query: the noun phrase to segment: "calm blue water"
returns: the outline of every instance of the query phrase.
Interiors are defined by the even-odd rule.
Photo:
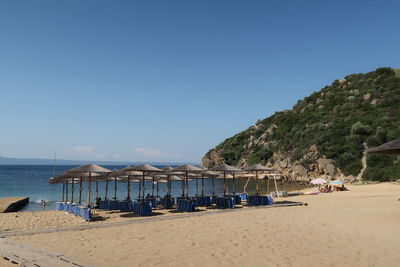
[[[26,210],[36,210],[55,209],[55,203],[61,200],[62,192],[62,184],[49,184],[48,180],[53,174],[53,165],[46,166],[38,165],[0,165],[0,198],[4,197],[25,196],[30,197],[30,204],[23,209]],[[127,183],[117,183],[117,199],[125,199],[127,195]],[[172,192],[173,196],[181,196],[181,181],[172,181]],[[218,195],[223,193],[223,179],[215,179],[215,191]],[[212,195],[212,179],[205,179],[205,195]],[[236,179],[235,192],[242,192],[246,179]],[[67,170],[77,166],[62,165],[56,166],[56,175],[60,174]],[[131,183],[131,198],[137,198],[138,194],[138,183]],[[189,195],[196,195],[196,180],[189,181]],[[98,182],[99,197],[104,198],[105,192],[105,182]],[[159,183],[159,196],[166,195],[167,188],[165,183]],[[109,186],[108,198],[112,198],[114,194],[114,184],[110,181]],[[252,180],[247,187],[247,192],[251,193],[255,191],[255,184]],[[152,186],[150,182],[146,182],[146,194],[152,194]],[[86,201],[87,193],[86,183],[84,183],[82,194],[82,199]],[[96,196],[96,190],[95,183],[91,183],[92,199]],[[79,184],[75,184],[74,200],[78,198],[79,190]],[[228,187],[228,191],[232,192],[232,180],[227,179]],[[110,169],[120,169],[127,166],[104,166]],[[39,205],[40,200],[44,200],[49,204],[45,207]],[[265,187],[264,181],[260,181],[260,188],[262,192]],[[199,194],[201,191],[201,179],[199,182]],[[281,187],[288,187],[280,185],[280,190],[287,189]],[[71,188],[68,195],[71,196]],[[165,166],[156,166],[160,168]]]

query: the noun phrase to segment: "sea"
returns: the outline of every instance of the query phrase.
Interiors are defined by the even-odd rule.
[[[55,210],[56,202],[61,200],[62,196],[62,184],[51,184],[47,181],[55,174],[58,175],[69,169],[78,166],[74,165],[60,165],[56,166],[50,165],[0,165],[0,198],[9,197],[29,197],[30,203],[21,210],[24,211]],[[127,183],[117,182],[117,199],[125,199],[127,195]],[[181,181],[172,181],[172,196],[180,196],[182,191]],[[278,190],[293,190],[302,189],[301,185],[278,183]],[[248,179],[235,179],[235,192],[241,193]],[[223,194],[223,179],[215,179],[215,193],[219,195]],[[212,179],[205,179],[205,195],[212,195]],[[196,196],[196,178],[189,182],[189,195]],[[138,183],[131,183],[131,198],[137,198],[139,188]],[[98,193],[99,197],[104,198],[105,192],[105,182],[98,182]],[[251,179],[246,188],[247,193],[255,193],[255,181]],[[167,185],[164,183],[159,183],[159,195],[162,196],[167,193]],[[266,182],[263,180],[259,180],[260,193],[266,193]],[[152,194],[152,186],[151,182],[146,182],[145,188],[146,188],[145,194]],[[114,183],[109,183],[108,197],[111,198],[114,194]],[[227,179],[227,184],[228,192],[232,192],[233,188],[232,179]],[[109,169],[120,169],[127,166],[115,165],[103,166]],[[85,201],[86,199],[87,186],[84,182],[82,196]],[[96,195],[95,183],[92,183],[91,192],[93,199]],[[76,198],[79,190],[79,184],[75,186],[75,194],[74,198]],[[198,189],[201,193],[201,179],[198,183]],[[40,205],[42,200],[46,202],[46,206]],[[159,164],[158,168],[165,167]],[[71,188],[68,193],[71,194]]]

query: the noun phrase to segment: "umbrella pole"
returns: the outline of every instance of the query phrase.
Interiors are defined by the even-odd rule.
[[[158,199],[159,195],[159,182],[157,182],[156,189],[156,196]]]
[[[108,182],[109,182],[107,178],[105,188],[105,200],[107,200],[108,190]]]
[[[170,196],[171,196],[171,184],[170,175],[169,174],[167,175],[168,181],[167,185],[168,187],[168,188],[167,193],[168,191],[167,195]]]
[[[83,179],[84,178],[80,177],[80,182],[79,195],[79,199],[78,203],[81,204],[82,196],[82,185]]]
[[[203,198],[204,194],[204,175],[202,175],[202,188],[201,195]]]
[[[117,177],[114,177],[114,200],[118,199],[117,198]]]
[[[232,188],[233,186],[232,191],[233,195],[235,195],[235,175],[233,172],[232,176],[233,174],[233,183]]]
[[[196,178],[196,197],[198,197],[198,178]]]
[[[215,195],[215,178],[213,175],[212,179],[212,183],[213,193],[212,193],[214,197]]]
[[[73,177],[71,188],[72,186],[71,199],[72,204],[74,201],[74,185],[75,181]]]
[[[256,171],[256,194],[258,197],[259,193],[259,182],[258,175],[258,171]]]
[[[128,175],[127,190],[127,200],[130,200],[130,176]]]
[[[141,199],[141,182],[139,179],[138,184],[138,199]]]
[[[278,189],[275,175],[274,177],[274,180],[276,192],[277,197],[278,195]]]
[[[267,178],[267,194],[269,194],[270,193],[269,188],[269,183],[270,181],[268,176]]]
[[[145,195],[144,197],[145,191],[145,173],[143,170],[142,183],[142,200],[144,203]]]
[[[185,196],[184,191],[184,182],[185,184],[184,177],[181,181],[182,193],[182,197],[184,197]]]
[[[155,183],[155,179],[153,176],[152,181],[152,198],[154,198],[154,189],[155,191],[154,187]]]
[[[98,181],[96,181],[96,201],[98,198]]]
[[[89,207],[91,203],[91,172],[89,172],[88,188],[88,200],[87,200]]]
[[[226,173],[224,170],[223,174],[223,178],[224,180],[223,179],[224,183],[224,198],[226,195]]]
[[[62,182],[63,187],[62,188],[62,198],[61,202],[64,202],[65,186],[64,182],[63,184]]]
[[[186,197],[188,200],[188,189],[189,191],[188,182],[188,172],[186,172]]]
[[[68,202],[68,181],[66,181],[66,202]]]

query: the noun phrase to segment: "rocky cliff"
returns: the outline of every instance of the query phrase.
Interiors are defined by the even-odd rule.
[[[256,163],[260,163],[275,168],[293,179],[311,179],[315,177],[325,176],[329,177],[348,176],[376,180],[391,180],[400,178],[400,157],[396,156],[372,155],[365,153],[366,149],[400,137],[400,71],[388,68],[381,68],[365,74],[353,74],[338,80],[298,102],[292,109],[278,112],[269,117],[259,121],[254,125],[219,144],[205,155],[202,160],[203,165],[210,167],[221,162],[241,167]]]

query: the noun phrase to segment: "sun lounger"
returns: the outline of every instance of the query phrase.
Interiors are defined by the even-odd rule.
[[[239,205],[241,204],[241,200],[242,200],[240,195],[236,195],[236,194],[234,195],[229,195],[226,197],[230,197],[234,198],[234,203],[235,205]]]
[[[220,197],[216,199],[216,202],[217,208],[223,209],[230,208],[234,208],[234,201],[235,201],[233,197]]]
[[[208,196],[204,196],[202,197],[197,197],[197,206],[207,207],[212,205],[212,197]]]
[[[194,212],[196,210],[197,202],[196,200],[190,199],[179,199],[178,201],[178,205],[177,210],[181,212]]]
[[[91,211],[89,207],[87,206],[82,206],[81,209],[81,217],[86,221],[90,221],[91,219],[91,213],[90,213]]]
[[[273,200],[271,196],[259,196],[256,195],[252,196],[248,196],[248,205],[252,206],[265,205],[269,205],[273,204]]]
[[[163,198],[161,200],[161,205],[164,207],[162,208],[168,209],[172,209],[174,204],[174,198],[168,197]]]
[[[135,202],[133,206],[133,210],[134,214],[141,216],[148,216],[152,215],[152,206],[151,202],[143,201],[145,202],[141,201],[139,202]]]

